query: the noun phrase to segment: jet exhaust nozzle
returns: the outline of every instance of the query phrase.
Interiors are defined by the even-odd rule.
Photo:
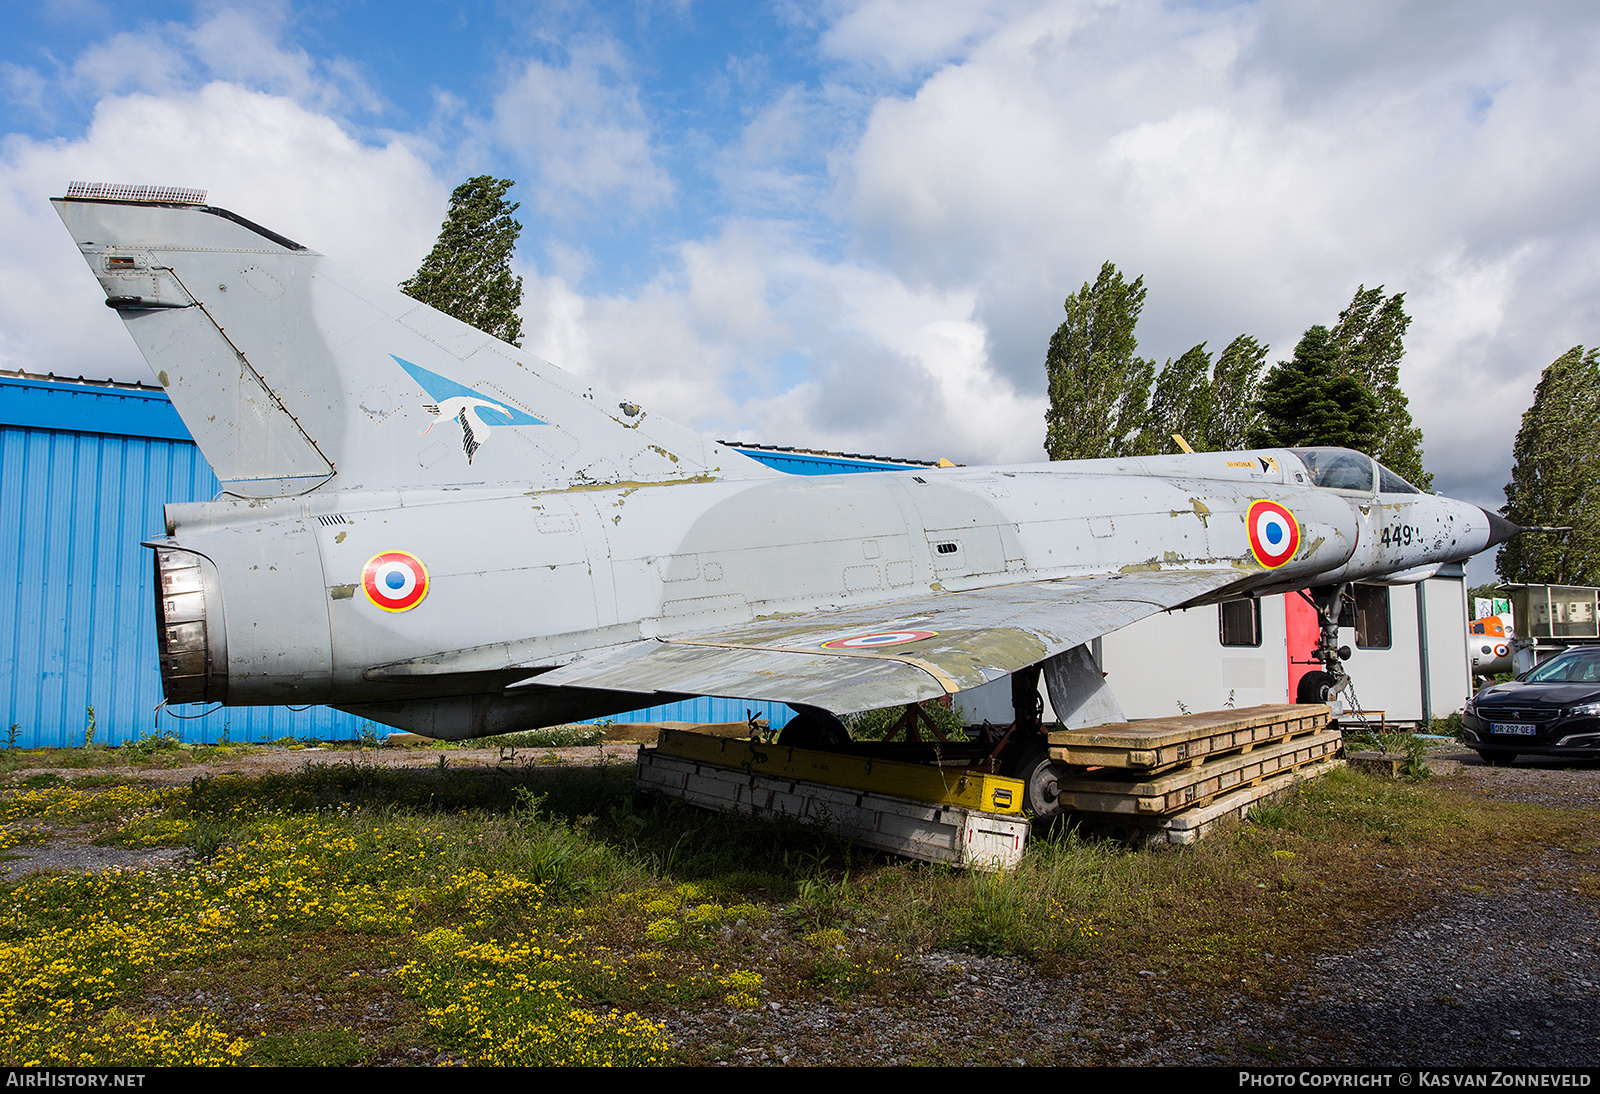
[[[227,666],[220,612],[221,598],[214,566],[201,555],[158,545],[155,551],[156,616],[160,671],[165,701],[175,704],[225,701]]]

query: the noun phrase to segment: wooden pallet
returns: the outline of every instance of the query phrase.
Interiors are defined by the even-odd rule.
[[[1327,725],[1332,709],[1320,704],[1265,705],[1264,706],[1190,714],[1179,717],[1109,724],[1077,730],[1057,731],[1050,734],[1051,756],[1059,763],[1078,766],[1109,767],[1152,773],[1183,765],[1195,766],[1224,753],[1249,751],[1265,743],[1316,732]]]
[[[1169,815],[1199,805],[1237,788],[1253,785],[1278,774],[1337,755],[1343,742],[1338,730],[1323,730],[1254,746],[1248,752],[1237,751],[1194,766],[1180,766],[1155,775],[1122,772],[1104,768],[1057,781],[1061,805],[1078,812],[1150,816]]]
[[[769,819],[787,817],[822,826],[864,846],[925,861],[990,870],[1012,869],[1020,861],[1030,825],[1021,815],[1004,815],[758,772],[640,748],[637,779],[638,786],[717,811],[733,811]]]
[[[1143,846],[1165,844],[1187,845],[1201,839],[1223,823],[1245,820],[1252,808],[1288,798],[1299,784],[1345,765],[1343,759],[1329,758],[1309,763],[1219,795],[1204,803],[1166,817],[1142,818],[1124,815],[1083,813],[1076,816],[1086,832]]]

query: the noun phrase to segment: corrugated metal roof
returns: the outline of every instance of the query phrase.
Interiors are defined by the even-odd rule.
[[[73,431],[179,441],[192,443],[192,438],[163,390],[142,385],[62,380],[19,373],[0,373],[0,426]]]

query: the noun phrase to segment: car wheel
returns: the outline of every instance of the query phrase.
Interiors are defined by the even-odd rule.
[[[1517,754],[1513,752],[1480,750],[1479,754],[1483,761],[1490,766],[1501,767],[1509,766],[1515,761]]]
[[[1331,696],[1331,691],[1336,680],[1333,674],[1322,671],[1311,671],[1301,678],[1297,687],[1296,703],[1329,703]]]

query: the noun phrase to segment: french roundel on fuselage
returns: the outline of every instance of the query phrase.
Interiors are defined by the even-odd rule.
[[[1291,560],[1299,549],[1301,538],[1300,527],[1294,515],[1285,507],[1277,502],[1263,499],[1253,502],[1248,511],[1246,521],[1249,544],[1254,557],[1266,569],[1276,569]]]

